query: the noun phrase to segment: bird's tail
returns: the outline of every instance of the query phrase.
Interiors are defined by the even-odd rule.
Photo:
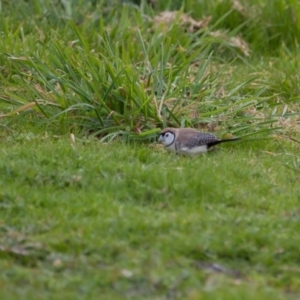
[[[242,139],[238,137],[236,138],[221,139],[219,140],[213,141],[208,144],[208,148],[209,148],[221,143],[228,142],[237,141]]]

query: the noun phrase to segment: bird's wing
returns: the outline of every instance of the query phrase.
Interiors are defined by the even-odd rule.
[[[191,148],[209,144],[209,143],[213,142],[218,141],[218,138],[211,134],[207,133],[198,133],[190,136],[184,144],[185,147]]]

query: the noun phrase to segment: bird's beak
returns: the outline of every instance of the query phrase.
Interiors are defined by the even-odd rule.
[[[163,135],[160,135],[158,139],[158,142],[162,142],[164,140]]]

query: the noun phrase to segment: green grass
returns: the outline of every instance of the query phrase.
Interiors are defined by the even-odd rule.
[[[0,1],[0,256],[0,299],[13,299],[198,299],[296,299],[300,298],[299,214],[300,180],[299,131],[299,68],[300,6],[296,0],[275,0],[268,4],[262,0],[218,1],[158,1],[152,6],[146,1],[130,1],[64,0]],[[165,126],[184,127],[190,126],[222,136],[241,136],[243,142],[229,143],[205,155],[193,158],[176,156],[167,152],[155,143],[158,131]],[[161,15],[166,11],[174,11],[171,15]],[[201,27],[200,20],[206,21],[206,25]],[[69,137],[74,134],[75,142]]]
[[[24,135],[10,138],[2,148],[0,171],[2,180],[0,185],[1,223],[1,296],[47,299],[54,296],[58,299],[97,298],[100,292],[104,299],[133,298],[165,299],[168,295],[177,299],[217,299],[296,299],[299,295],[299,206],[299,157],[291,155],[300,149],[288,142],[239,143],[222,147],[208,155],[195,158],[186,158],[168,154],[162,148],[118,143],[105,144],[89,141],[72,146],[68,140],[54,140],[44,135]],[[276,148],[276,156],[269,153]],[[221,270],[212,268],[216,263]]]
[[[135,133],[143,133],[142,138],[153,138],[157,127],[174,126],[192,126],[201,127],[213,123],[221,127],[223,131],[241,135],[251,132],[268,130],[271,123],[276,128],[280,116],[288,117],[299,100],[299,81],[295,71],[298,64],[297,45],[298,31],[292,36],[295,46],[282,38],[279,44],[271,32],[264,40],[264,46],[247,36],[256,33],[252,27],[245,29],[244,23],[255,22],[255,28],[263,28],[271,25],[276,26],[276,20],[266,21],[271,23],[257,25],[260,14],[248,16],[246,21],[239,21],[233,29],[231,10],[226,15],[222,10],[228,10],[229,1],[222,1],[218,4],[197,10],[202,12],[201,18],[211,16],[211,22],[198,30],[182,12],[175,13],[170,22],[144,3],[141,7],[117,3],[86,5],[79,1],[77,5],[71,5],[72,11],[66,9],[64,2],[54,10],[49,1],[36,1],[36,7],[21,2],[19,9],[12,13],[8,4],[2,8],[5,19],[0,28],[4,37],[0,42],[1,62],[4,66],[1,78],[4,91],[0,94],[4,116],[13,116],[20,112],[23,121],[50,125],[55,131],[77,133],[81,136],[91,134],[100,137],[116,137],[122,135],[130,139],[140,138]],[[289,24],[281,28],[280,35],[288,37],[286,27],[296,28],[293,19],[283,19]],[[24,17],[23,23],[13,22],[14,18],[23,16],[25,11],[32,18]],[[271,69],[269,56],[261,56],[267,52],[275,54]],[[282,0],[278,9],[283,13],[287,10]],[[263,9],[258,2],[252,9]],[[264,13],[269,13],[266,7]]]

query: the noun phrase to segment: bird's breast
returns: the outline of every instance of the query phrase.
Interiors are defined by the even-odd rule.
[[[177,152],[176,145],[175,143],[170,144],[172,145],[166,146],[166,149],[170,151]]]
[[[192,147],[193,148],[185,147],[181,147],[179,151],[180,152],[185,154],[194,155],[204,153],[206,153],[208,149],[207,145],[200,145],[202,146]]]

